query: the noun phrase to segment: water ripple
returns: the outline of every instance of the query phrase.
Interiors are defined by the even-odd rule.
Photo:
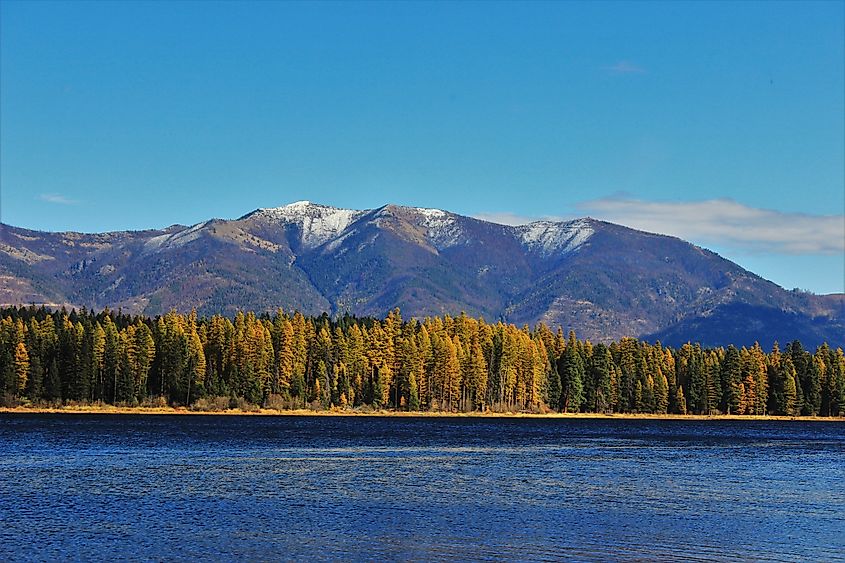
[[[652,561],[845,561],[845,433],[842,425],[806,423],[468,419],[37,416],[0,415],[0,560],[194,560],[235,560]]]

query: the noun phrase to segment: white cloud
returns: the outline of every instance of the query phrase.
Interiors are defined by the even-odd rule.
[[[610,66],[606,67],[606,70],[613,74],[643,74],[647,72],[645,68],[628,61],[622,60]]]
[[[595,217],[646,231],[668,234],[704,244],[712,244],[752,252],[772,252],[784,254],[837,254],[845,251],[845,215],[818,215],[784,212],[747,206],[731,199],[718,199],[689,202],[652,202],[626,198],[603,198],[580,203],[576,206],[579,211]]]
[[[686,202],[650,202],[622,196],[604,198],[580,202],[574,206],[579,217],[585,215],[645,231],[675,236],[705,246],[716,246],[748,253],[766,253],[800,255],[815,254],[840,255],[845,251],[845,215],[819,215],[785,212],[748,206],[731,199],[720,199]],[[522,224],[541,219],[567,220],[573,217],[529,217],[508,213],[477,213],[476,218],[511,225]]]
[[[49,203],[64,205],[73,205],[78,203],[78,201],[73,199],[68,198],[60,194],[52,193],[45,194],[40,194],[37,199]]]

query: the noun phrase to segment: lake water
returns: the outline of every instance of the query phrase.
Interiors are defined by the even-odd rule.
[[[845,423],[720,421],[553,420],[543,419],[44,415],[0,415],[0,560],[212,559],[217,560],[606,560],[845,561]]]

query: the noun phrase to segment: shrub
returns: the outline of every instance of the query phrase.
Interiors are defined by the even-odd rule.
[[[166,398],[163,396],[156,396],[154,397],[147,397],[140,405],[141,407],[150,408],[166,408],[168,405]]]
[[[0,396],[0,407],[9,408],[13,408],[19,406],[20,403],[17,398],[12,395],[8,393],[4,393],[4,394]]]
[[[192,410],[214,412],[224,411],[230,408],[230,401],[229,397],[223,396],[212,396],[210,397],[203,397],[194,402],[192,406]]]
[[[251,403],[244,398],[237,398],[236,407],[237,409],[244,412],[257,412],[260,408],[256,405]]]
[[[290,408],[290,403],[283,395],[277,394],[270,394],[267,398],[265,404],[265,408],[279,411],[286,410]]]

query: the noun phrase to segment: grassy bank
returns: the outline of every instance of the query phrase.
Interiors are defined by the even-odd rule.
[[[0,413],[23,414],[107,414],[180,415],[239,415],[262,416],[299,416],[420,417],[484,418],[537,418],[560,419],[610,419],[643,420],[741,420],[845,422],[845,417],[831,418],[826,417],[729,415],[695,415],[620,413],[611,414],[589,413],[547,413],[495,412],[489,411],[481,412],[455,413],[436,411],[357,410],[353,409],[317,410],[304,409],[282,410],[257,408],[251,409],[200,410],[166,406],[144,407],[128,407],[108,405],[74,405],[56,407],[34,406],[0,407]]]

